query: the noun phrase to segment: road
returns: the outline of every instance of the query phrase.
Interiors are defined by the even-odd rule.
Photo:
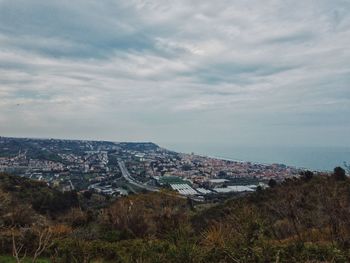
[[[157,188],[146,185],[136,181],[130,174],[125,165],[123,161],[118,161],[118,164],[124,178],[131,184],[143,189],[147,189],[146,190],[155,192],[159,191]]]
[[[71,190],[75,190],[75,188],[71,180],[69,180],[70,186],[71,186]]]

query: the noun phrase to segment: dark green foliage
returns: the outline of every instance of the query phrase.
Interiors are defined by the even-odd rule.
[[[3,263],[16,263],[16,260],[11,256],[0,256],[0,262]],[[38,263],[50,263],[52,262],[47,259],[39,259],[35,262]],[[23,263],[32,263],[32,259],[30,258],[25,258],[23,261]]]
[[[83,194],[84,197],[89,200],[91,199],[93,192],[88,190],[86,191],[84,191]]]
[[[227,173],[225,171],[221,171],[218,173],[218,177],[223,177],[223,178],[227,176]]]
[[[3,191],[8,192],[12,194],[15,199],[21,200],[21,203],[28,203],[33,209],[42,214],[47,214],[54,215],[65,211],[73,207],[78,205],[78,197],[76,192],[65,192],[63,193],[57,190],[49,188],[46,184],[47,183],[35,181],[25,178],[10,175],[0,174],[0,189],[3,189]]]
[[[192,166],[188,164],[184,164],[182,167],[183,172],[184,171],[188,171],[191,170]]]
[[[146,151],[155,150],[159,149],[159,146],[151,142],[138,143],[130,142],[124,142],[119,144],[123,149],[139,151]]]
[[[333,175],[336,180],[346,180],[347,176],[346,178],[346,173],[344,169],[341,167],[336,167],[334,170],[334,171]]]
[[[42,193],[36,194],[33,198],[32,202],[31,202],[34,209],[40,213],[45,213],[49,212],[51,214],[60,213],[70,208],[78,205],[78,200],[77,193],[73,191],[74,192],[64,192],[64,193],[53,191],[55,192],[47,193]]]
[[[299,179],[292,178],[265,190],[261,189],[254,193],[242,197],[238,197],[197,211],[198,206],[170,192],[141,194],[117,199],[101,210],[74,208],[74,203],[66,201],[78,199],[76,193],[63,193],[59,194],[45,185],[20,178],[1,178],[2,187],[15,196],[39,205],[38,212],[47,211],[49,204],[67,210],[64,216],[59,215],[50,222],[56,226],[55,244],[45,252],[44,256],[51,257],[55,256],[58,263],[79,262],[164,262],[173,263],[196,262],[238,262],[257,263],[277,262],[281,263],[316,262],[350,262],[350,180],[342,179],[342,171],[338,168],[333,175],[320,175],[304,172]],[[0,243],[5,244],[1,247],[6,253],[10,253],[11,242],[8,236],[0,235]],[[44,200],[36,201],[34,191],[42,192],[49,196]],[[28,234],[26,246],[32,251],[33,238]],[[81,194],[80,200],[95,199],[95,195]]]
[[[269,187],[273,188],[273,186],[274,188],[277,184],[276,180],[272,179],[270,179],[268,183]]]
[[[314,174],[311,171],[307,170],[308,171],[304,171],[300,173],[302,179],[306,181],[308,181],[312,179]]]

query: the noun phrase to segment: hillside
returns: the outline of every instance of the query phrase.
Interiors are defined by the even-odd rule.
[[[98,196],[89,194],[61,193],[43,184],[26,179],[5,175],[0,175],[0,225],[1,229],[0,248],[4,255],[10,255],[14,252],[18,252],[18,258],[25,253],[32,258],[44,257],[50,262],[285,262],[350,262],[350,180],[343,176],[342,171],[336,170],[333,175],[315,175],[306,172],[300,179],[291,179],[266,190],[259,189],[256,193],[233,199],[217,205],[197,205],[170,192],[164,192],[134,195],[118,199],[100,208],[88,204],[92,199],[98,200]]]

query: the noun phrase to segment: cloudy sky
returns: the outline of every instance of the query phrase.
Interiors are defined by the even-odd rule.
[[[317,146],[350,145],[350,0],[270,0],[266,1],[222,0],[122,0],[0,0],[0,135],[13,136],[100,139],[119,141],[153,141],[165,146],[188,143],[227,143],[241,145],[312,145]]]

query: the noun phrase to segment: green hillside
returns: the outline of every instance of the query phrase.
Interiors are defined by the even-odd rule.
[[[0,250],[2,254],[0,262],[21,262],[20,257],[26,254],[25,262],[32,262],[34,258],[45,258],[44,262],[218,262],[350,262],[350,180],[345,177],[343,171],[338,169],[334,174],[313,175],[307,172],[298,179],[291,179],[264,191],[260,189],[255,193],[214,205],[195,205],[171,192],[152,193],[135,195],[118,199],[108,203],[99,196],[73,193],[61,193],[39,182],[7,175],[0,175]],[[105,203],[102,207],[95,206],[98,200]]]

